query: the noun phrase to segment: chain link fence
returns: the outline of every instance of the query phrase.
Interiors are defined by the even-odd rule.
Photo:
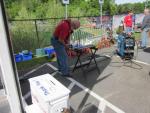
[[[14,53],[17,53],[23,50],[29,50],[33,52],[38,48],[41,48],[46,47],[51,45],[50,38],[52,37],[55,27],[63,18],[51,18],[47,19],[35,19],[17,20],[10,20],[9,22],[10,30],[12,38],[12,42],[14,51]],[[72,34],[71,39],[71,43],[78,43],[85,44],[92,43],[91,40],[93,40],[95,36],[100,38],[104,32],[100,25],[100,17],[77,17],[75,18],[70,18],[73,19],[78,19],[81,23],[81,27]],[[103,28],[106,28],[107,26],[111,27],[112,18],[110,17],[106,17],[107,16],[103,17]]]

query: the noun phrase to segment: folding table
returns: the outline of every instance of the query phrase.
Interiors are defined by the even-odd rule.
[[[84,72],[84,71],[83,67],[86,66],[87,66],[87,69],[89,67],[93,59],[96,66],[98,73],[100,73],[100,68],[99,70],[96,59],[95,55],[96,57],[96,53],[98,49],[99,48],[97,48],[93,45],[88,45],[80,47],[75,47],[71,49],[77,53],[77,59],[75,63],[75,65],[73,69],[73,73],[77,68],[81,67],[82,71]],[[89,61],[85,64],[83,64],[81,60],[81,56],[85,53],[84,52],[83,50],[87,48],[91,49],[90,50],[90,54],[91,53]]]

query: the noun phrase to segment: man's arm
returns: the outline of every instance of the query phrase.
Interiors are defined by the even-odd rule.
[[[67,50],[68,48],[68,46],[62,38],[59,38],[59,41],[64,45]]]

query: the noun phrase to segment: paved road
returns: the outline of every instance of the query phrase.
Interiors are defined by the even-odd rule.
[[[144,50],[138,49],[138,52],[134,52],[139,54],[136,55],[137,58],[136,59],[143,62],[148,63],[150,64],[150,49],[146,52],[142,51]],[[150,39],[149,37],[148,46],[147,48],[150,48]]]
[[[114,55],[111,59],[104,57],[99,59],[98,61],[99,67],[101,70],[101,74],[98,74],[97,70],[94,70],[95,66],[93,65],[87,70],[86,68],[85,70],[86,74],[84,76],[80,68],[73,73],[74,79],[74,80],[81,84],[93,92],[102,98],[117,108],[115,109],[120,109],[126,113],[149,113],[150,111],[150,107],[149,109],[150,102],[148,101],[150,98],[149,94],[150,92],[149,90],[150,86],[150,78],[148,75],[148,71],[150,68],[150,66],[140,64],[140,68],[138,65],[132,65],[132,67],[127,67],[131,65],[129,64],[131,63],[121,63],[122,61],[119,57],[115,56]],[[88,111],[92,110],[96,110],[94,108],[98,110],[100,102],[96,96],[94,96],[89,93],[85,92],[82,88],[77,85],[72,88],[71,96],[70,100],[71,106],[75,111],[86,111],[88,108]],[[66,79],[62,77],[58,74],[57,73],[54,77],[67,87],[70,85],[71,81]],[[105,105],[105,112],[103,113],[114,113],[114,110],[112,106],[107,106],[108,104]],[[44,66],[42,69],[42,67],[37,70],[34,74],[34,75],[39,73],[39,75],[45,72],[44,69],[48,67]],[[97,113],[97,111],[92,111],[92,113]],[[98,111],[101,112],[101,109]],[[29,76],[32,76],[32,72],[31,75]]]
[[[78,83],[71,88],[71,92],[70,103],[73,110],[76,111],[84,113],[97,113],[97,112],[101,113],[104,109],[104,113],[115,113],[115,110],[121,110],[126,113],[149,113],[150,111],[150,106],[149,108],[150,102],[150,95],[149,97],[150,91],[150,78],[148,74],[150,67],[149,65],[140,64],[136,65],[134,64],[132,65],[128,62],[123,62],[120,58],[113,54],[114,48],[104,50],[98,51],[98,55],[102,56],[106,54],[113,57],[109,58],[105,57],[100,57],[97,59],[99,68],[101,69],[101,73],[99,75],[95,67],[95,65],[91,65],[90,68],[84,70],[86,74],[83,75],[81,69],[76,70],[73,74],[74,78],[72,79]],[[30,70],[31,73],[25,74],[31,77],[41,75],[46,73],[50,73],[50,74],[54,72],[54,70],[47,65],[43,65],[35,70],[34,71]],[[67,79],[60,76],[60,74],[56,74],[54,77],[67,87],[69,87],[72,82],[72,81]],[[29,88],[29,87],[28,83],[24,81],[21,84],[24,97],[28,92]],[[29,105],[31,100],[29,96],[27,100],[26,100]],[[24,75],[25,72],[19,72],[20,76]],[[55,62],[51,65],[56,66]],[[71,65],[75,63],[71,62],[70,65]],[[143,52],[141,55],[145,55]],[[100,99],[103,98],[102,100]]]
[[[0,69],[0,113],[10,113],[10,109],[9,104],[4,91],[3,89],[2,80],[1,82],[2,77],[1,79],[2,75],[1,68]]]

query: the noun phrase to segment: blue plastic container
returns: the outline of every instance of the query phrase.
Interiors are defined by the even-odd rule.
[[[32,52],[30,52],[27,54],[20,53],[22,56],[23,61],[33,60],[32,59]]]
[[[21,62],[23,58],[22,59],[22,55],[18,54],[13,55],[15,56],[15,61],[17,62]]]
[[[38,48],[40,49],[36,49],[36,57],[41,57],[45,56],[45,50],[42,48]]]
[[[49,58],[54,52],[55,54],[55,52],[54,48],[44,48],[45,52],[45,54],[47,54]]]

